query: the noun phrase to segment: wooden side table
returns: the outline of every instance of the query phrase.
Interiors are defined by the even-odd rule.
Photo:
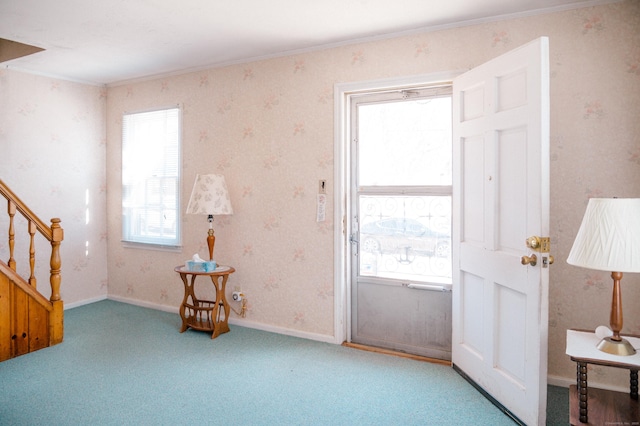
[[[640,404],[638,400],[638,372],[640,368],[640,351],[634,355],[628,356],[613,355],[598,350],[596,346],[600,340],[593,331],[567,330],[566,354],[570,356],[572,361],[577,362],[577,384],[570,386],[570,425],[640,425]],[[598,365],[626,369],[630,370],[630,390],[629,394],[594,388],[588,389],[587,376],[587,364]],[[635,349],[640,347],[640,337],[625,335]]]
[[[174,270],[179,273],[184,285],[184,298],[179,310],[182,321],[181,333],[187,330],[187,328],[212,332],[212,340],[223,333],[229,332],[228,319],[230,311],[230,307],[226,300],[225,289],[228,278],[231,273],[235,272],[235,268],[228,266],[218,266],[214,271],[206,272],[191,271],[184,265],[176,266]],[[200,299],[195,295],[194,284],[197,276],[209,276],[215,288],[216,300],[214,301]]]

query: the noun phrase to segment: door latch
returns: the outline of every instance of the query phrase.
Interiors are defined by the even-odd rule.
[[[351,233],[349,237],[349,242],[354,245],[355,245],[354,254],[356,256],[360,255],[359,254],[359,242],[355,237],[356,234]]]

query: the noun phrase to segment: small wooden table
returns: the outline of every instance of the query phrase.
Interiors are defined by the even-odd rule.
[[[640,405],[638,401],[638,371],[640,367],[640,352],[630,356],[613,355],[598,350],[596,346],[600,340],[593,331],[567,330],[566,354],[570,356],[572,361],[577,362],[577,384],[570,386],[570,425],[640,425]],[[587,378],[587,364],[591,364],[626,369],[630,369],[630,390],[629,394],[594,388],[588,389]],[[636,348],[640,347],[640,337],[628,335],[624,337]]]
[[[191,271],[184,265],[176,266],[174,270],[179,273],[184,285],[184,298],[179,310],[182,321],[181,333],[187,330],[187,328],[212,332],[212,340],[223,333],[229,332],[228,319],[230,311],[230,307],[226,300],[225,289],[228,278],[231,273],[235,272],[235,268],[228,266],[219,266],[213,271],[207,272]],[[216,301],[198,299],[194,290],[194,284],[197,276],[209,276],[214,286],[216,295]],[[191,275],[190,279],[187,278]]]

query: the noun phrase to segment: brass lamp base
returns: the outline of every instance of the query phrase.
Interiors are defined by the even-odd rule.
[[[630,343],[626,339],[622,339],[619,341],[613,340],[611,336],[603,338],[598,344],[596,348],[603,352],[615,355],[625,356],[634,355],[636,351]]]

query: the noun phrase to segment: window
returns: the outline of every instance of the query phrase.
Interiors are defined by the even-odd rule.
[[[180,108],[172,108],[138,113],[124,114],[123,119],[122,164],[122,207],[123,241],[172,247],[178,247],[181,241],[180,228]]]

